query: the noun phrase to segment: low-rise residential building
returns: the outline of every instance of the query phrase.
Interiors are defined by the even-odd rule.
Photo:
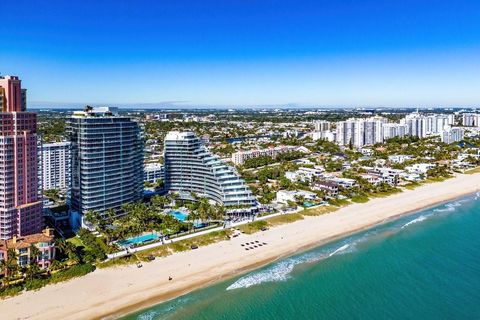
[[[276,197],[276,201],[282,203],[286,203],[289,201],[296,202],[298,198],[302,197],[305,200],[313,201],[317,199],[317,195],[315,193],[303,190],[279,190],[277,193]]]
[[[414,158],[410,155],[390,155],[392,156],[388,156],[388,160],[393,163],[397,163],[400,164],[405,162],[406,161],[413,159]]]
[[[319,177],[325,171],[322,167],[318,166],[314,168],[300,167],[298,170],[294,171],[289,171],[285,173],[285,177],[288,179],[293,182],[302,181],[306,182],[304,181],[312,182],[315,177]]]
[[[413,173],[403,172],[400,176],[403,180],[413,182],[421,181],[422,179],[421,175],[417,173]]]
[[[359,175],[361,178],[365,180],[369,183],[375,186],[383,182],[383,178],[381,175],[377,174],[365,173],[363,173]]]
[[[340,186],[344,188],[350,188],[354,187],[357,183],[356,180],[348,178],[333,177],[335,178],[331,178],[327,181],[332,181],[336,183]]]
[[[404,169],[408,172],[411,173],[423,174],[423,175],[427,173],[427,171],[435,167],[435,165],[430,163],[419,163],[408,166]]]
[[[4,260],[8,259],[8,254],[9,250],[14,250],[17,257],[17,262],[20,267],[25,267],[33,258],[32,245],[38,249],[38,256],[36,257],[36,261],[41,269],[49,268],[55,257],[55,245],[53,233],[53,229],[47,228],[41,233],[34,234],[21,237],[14,236],[12,239],[6,240],[0,240],[0,260]]]
[[[382,180],[381,182],[387,183],[393,186],[397,185],[399,183],[400,179],[400,175],[403,171],[404,170],[390,168],[388,167],[374,167],[376,168],[363,167],[368,170],[368,174],[378,176]]]
[[[312,186],[312,190],[317,190],[324,191],[326,195],[333,198],[338,196],[339,192],[339,186],[337,183],[330,181],[316,181]]]
[[[236,165],[243,165],[246,160],[250,159],[264,156],[268,156],[274,158],[278,156],[279,154],[287,152],[298,151],[305,153],[308,153],[309,151],[306,147],[290,146],[279,146],[275,147],[263,149],[259,149],[244,151],[239,151],[232,154],[232,162]]]

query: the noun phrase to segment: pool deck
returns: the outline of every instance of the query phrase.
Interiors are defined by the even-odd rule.
[[[232,228],[252,222],[253,220],[248,219],[240,222],[232,223],[227,229],[222,226],[210,229],[189,234],[165,241],[166,244],[184,240],[207,234],[211,232],[224,230]],[[155,242],[147,245],[131,249],[127,250],[123,250],[112,254],[107,254],[107,258],[106,261],[117,258],[123,257],[128,255],[134,253],[158,247],[165,244],[161,242]],[[302,208],[286,213],[279,212],[261,217],[255,219],[255,221],[262,220],[277,216],[299,212],[303,210],[303,208]]]

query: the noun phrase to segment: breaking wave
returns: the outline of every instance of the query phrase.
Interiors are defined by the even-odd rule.
[[[349,243],[345,243],[338,247],[332,250],[325,250],[321,252],[313,252],[304,254],[298,257],[289,258],[276,263],[270,267],[264,270],[254,272],[243,277],[242,277],[225,289],[230,290],[242,288],[246,288],[268,282],[272,282],[285,281],[291,277],[290,274],[296,266],[300,264],[317,262],[331,257],[335,255],[351,252],[355,249],[355,245],[364,239],[363,237]]]
[[[290,274],[297,265],[307,263],[312,263],[327,259],[335,255],[348,253],[356,250],[356,246],[360,243],[377,236],[382,237],[392,235],[401,230],[418,223],[422,222],[443,212],[453,212],[465,202],[480,198],[480,192],[473,198],[468,198],[445,204],[441,207],[432,210],[428,213],[418,216],[400,226],[398,224],[392,228],[391,227],[386,230],[373,229],[363,234],[359,238],[358,236],[345,239],[340,245],[334,249],[325,249],[319,252],[311,252],[295,257],[285,259],[274,264],[266,269],[253,272],[242,277],[227,287],[227,290],[246,288],[256,285],[269,282],[286,281],[291,277]]]

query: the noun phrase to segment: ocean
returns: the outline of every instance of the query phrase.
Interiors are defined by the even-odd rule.
[[[264,267],[141,311],[123,318],[143,320],[152,319],[263,319],[423,319],[480,319],[480,200],[478,194],[420,211],[388,223],[270,264]]]

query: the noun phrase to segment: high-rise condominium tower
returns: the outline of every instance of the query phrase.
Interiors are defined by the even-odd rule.
[[[166,135],[164,152],[165,164],[165,185],[168,190],[179,192],[180,197],[186,196],[187,198],[192,193],[196,193],[209,199],[226,206],[254,206],[256,201],[248,187],[232,167],[228,166],[219,159],[218,156],[212,155],[202,144],[199,138],[192,132],[185,132],[171,131]]]
[[[56,143],[42,144],[42,161],[41,165],[42,169],[41,173],[42,175],[42,189],[47,190],[54,189],[67,190],[70,186],[71,171],[70,142],[60,142]]]
[[[26,112],[26,91],[21,89],[21,80],[15,76],[1,76],[0,81],[0,210],[0,239],[9,239],[15,236],[23,236],[41,232],[43,226],[42,205],[39,189],[38,174],[38,156],[36,122],[36,113]]]
[[[144,174],[143,169],[143,142],[139,124],[128,117],[119,116],[114,108],[93,108],[87,107],[83,112],[76,112],[68,119],[68,128],[71,145],[72,168],[71,193],[70,197],[72,209],[83,215],[90,210],[103,214],[107,209],[112,209],[119,213],[123,204],[142,200]]]

